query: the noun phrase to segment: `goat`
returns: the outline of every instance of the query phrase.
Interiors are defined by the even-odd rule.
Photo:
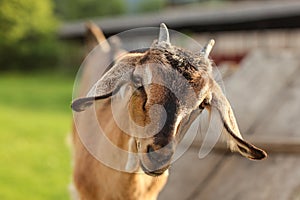
[[[101,162],[86,148],[79,135],[77,125],[73,130],[73,139],[75,151],[74,159],[75,163],[73,176],[76,188],[81,199],[90,200],[104,199],[155,200],[167,181],[169,167],[177,145],[183,137],[191,124],[203,109],[217,109],[226,131],[230,149],[250,159],[258,160],[263,159],[267,156],[266,152],[243,140],[238,127],[232,108],[217,83],[212,77],[212,67],[209,55],[214,43],[213,39],[197,54],[175,46],[170,43],[169,33],[166,25],[162,23],[160,27],[159,38],[147,49],[136,52],[128,52],[115,61],[114,65],[108,70],[96,84],[92,93],[87,96],[76,99],[72,102],[72,109],[77,113],[84,113],[93,108],[97,123],[101,126],[103,133],[114,146],[129,152],[128,157],[124,158],[117,154],[110,154],[109,149],[98,140],[89,135],[95,132],[95,127],[91,125],[92,117],[88,113],[75,122],[81,128],[96,152],[106,153],[125,170],[114,169]],[[112,105],[114,96],[121,94],[129,100],[116,104],[123,122],[127,128],[123,128],[116,122]]]

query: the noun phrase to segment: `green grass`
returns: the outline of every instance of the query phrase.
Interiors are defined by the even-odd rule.
[[[22,74],[4,74],[0,75],[0,200],[13,200],[26,199],[35,200],[39,199],[43,200],[52,199],[69,199],[67,187],[71,179],[71,170],[70,149],[67,143],[67,136],[71,128],[71,113],[70,106],[73,80],[69,77],[55,76],[51,74],[33,75],[23,75]]]

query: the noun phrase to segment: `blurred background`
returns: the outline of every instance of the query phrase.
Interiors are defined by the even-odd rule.
[[[300,1],[294,0],[281,1],[271,0],[249,1],[235,0],[54,0],[0,0],[0,196],[0,200],[35,199],[69,199],[68,186],[71,180],[71,153],[68,136],[71,129],[72,115],[70,108],[73,84],[77,71],[87,52],[85,22],[92,21],[99,25],[107,37],[129,29],[148,26],[157,28],[162,21],[171,29],[185,33],[203,45],[212,37],[217,41],[211,57],[223,76],[227,95],[235,110],[240,127],[246,138],[269,152],[268,160],[261,162],[252,162],[228,153],[222,145],[217,145],[216,150],[206,158],[201,160],[197,157],[203,136],[198,136],[189,151],[174,164],[168,184],[160,196],[161,199],[300,199],[300,133],[299,129],[300,117]]]

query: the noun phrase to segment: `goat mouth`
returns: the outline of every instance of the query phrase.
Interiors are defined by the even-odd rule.
[[[169,165],[164,167],[160,169],[154,170],[150,170],[146,168],[142,163],[141,166],[141,167],[145,174],[149,175],[150,176],[156,177],[162,175],[169,167]]]

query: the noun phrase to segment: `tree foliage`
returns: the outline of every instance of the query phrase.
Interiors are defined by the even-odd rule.
[[[58,57],[55,35],[58,22],[54,14],[54,6],[52,0],[0,0],[0,55],[1,53],[0,62],[0,69],[20,69],[29,70],[35,68],[43,67],[43,65],[53,65],[57,60],[57,55]]]
[[[139,4],[139,12],[151,12],[155,11],[160,10],[165,6],[166,2],[166,0],[143,0],[145,1],[140,1]]]
[[[63,19],[65,20],[69,20],[84,19],[97,17],[101,16],[105,16],[118,15],[124,13],[126,9],[125,5],[126,1],[122,0],[108,0],[110,1],[104,0],[55,0],[56,5],[56,11],[59,16]]]
[[[36,37],[49,35],[55,31],[56,26],[57,22],[54,16],[53,11],[53,5],[51,0],[44,0],[40,1],[34,0],[1,0],[0,3],[0,41],[3,43],[15,43],[25,39]]]
[[[108,0],[20,0],[0,0],[0,69],[20,69],[27,71],[34,69],[39,69],[52,68],[65,64],[67,59],[72,57],[72,47],[63,45],[62,41],[58,41],[57,35],[57,28],[60,20],[66,21],[75,20],[85,20],[89,18],[95,18],[103,16],[109,16],[127,13],[133,14],[139,12],[158,10],[163,7],[165,0]]]

